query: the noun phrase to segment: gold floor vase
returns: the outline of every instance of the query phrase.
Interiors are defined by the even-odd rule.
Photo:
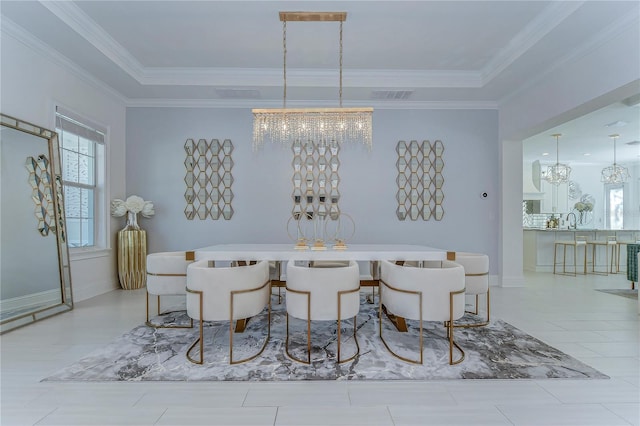
[[[126,290],[137,289],[145,287],[146,283],[146,258],[147,254],[146,231],[142,230],[125,230],[118,231],[118,270],[119,280],[122,288]]]

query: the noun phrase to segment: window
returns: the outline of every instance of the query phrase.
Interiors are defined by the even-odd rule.
[[[624,209],[623,207],[624,195],[624,189],[623,185],[605,185],[606,201],[606,217],[608,229],[615,230],[623,230]]]
[[[104,211],[104,174],[105,169],[104,158],[104,151],[105,131],[81,119],[69,112],[56,107],[56,130],[59,134],[66,221],[68,244],[70,248],[91,248],[104,247],[106,242],[104,237],[106,222],[100,211]]]

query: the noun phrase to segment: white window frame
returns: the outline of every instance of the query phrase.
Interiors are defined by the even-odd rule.
[[[56,125],[55,127],[57,132],[59,128],[58,114],[79,125],[103,134],[103,142],[95,141],[95,162],[94,166],[95,180],[93,188],[94,192],[93,209],[94,224],[93,231],[93,245],[84,247],[69,247],[71,259],[86,258],[103,255],[105,251],[109,251],[108,227],[107,176],[107,156],[108,130],[106,126],[98,124],[94,121],[58,105],[55,108]],[[86,185],[72,183],[70,186],[85,188]],[[60,133],[60,149],[62,155],[62,136]],[[70,184],[63,182],[63,187]]]

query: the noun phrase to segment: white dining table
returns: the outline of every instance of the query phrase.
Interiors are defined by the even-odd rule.
[[[446,260],[447,252],[441,249],[419,245],[397,244],[350,244],[345,250],[335,250],[330,246],[323,250],[296,250],[293,244],[221,244],[195,249],[195,260],[235,261],[233,260],[259,261],[263,260],[274,261],[298,260],[303,261],[318,261],[322,260],[331,261],[341,260],[372,261],[388,260],[393,261],[429,261]]]

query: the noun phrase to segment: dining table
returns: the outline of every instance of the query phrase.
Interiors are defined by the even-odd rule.
[[[361,279],[361,286],[373,287],[373,292],[375,296],[375,288],[379,286],[378,261],[385,260],[398,263],[410,261],[417,262],[420,266],[423,262],[447,260],[447,251],[429,246],[406,244],[350,244],[337,249],[331,246],[325,246],[320,249],[313,249],[309,247],[302,249],[292,244],[280,243],[239,243],[235,244],[220,244],[208,246],[195,250],[195,260],[210,260],[215,264],[219,262],[237,262],[241,264],[266,260],[276,264],[278,279],[272,280],[272,285],[279,288],[286,286],[286,281],[280,280],[280,264],[289,260],[306,262],[329,261],[350,261],[371,262],[371,279]],[[407,326],[404,319],[387,313],[383,306],[383,310],[399,331],[406,332]],[[236,331],[242,332],[248,319],[237,324]]]

